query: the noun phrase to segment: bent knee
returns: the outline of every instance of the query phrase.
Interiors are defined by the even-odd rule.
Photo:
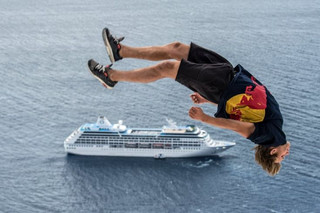
[[[189,50],[189,46],[180,42],[176,41],[177,42],[173,42],[170,44],[169,45],[170,50],[169,51],[170,57],[177,60],[182,60],[180,59],[185,58],[186,60]]]
[[[179,49],[183,44],[183,43],[176,41],[174,42],[171,43],[171,44],[173,47],[173,49]]]
[[[169,61],[164,61],[158,64],[156,68],[156,70],[160,73],[158,74],[162,74],[168,71],[169,70],[173,69],[175,62],[171,61],[167,60]]]
[[[156,71],[157,75],[163,78],[167,77],[174,78],[175,78],[176,75],[179,67],[180,62],[176,61],[171,61],[167,60],[169,61],[164,61],[160,63],[156,66]]]
[[[169,52],[174,52],[179,51],[184,44],[180,42],[176,41],[169,44],[169,46],[171,51]]]

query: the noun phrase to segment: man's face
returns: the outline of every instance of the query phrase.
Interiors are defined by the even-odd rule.
[[[275,159],[275,163],[280,163],[283,159],[284,161],[285,156],[289,155],[290,147],[290,142],[287,141],[287,143],[283,145],[276,147],[272,149],[271,149],[270,153],[271,155],[276,154],[277,156],[276,161]]]

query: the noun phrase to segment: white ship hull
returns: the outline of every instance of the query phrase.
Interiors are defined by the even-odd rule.
[[[97,156],[108,156],[131,157],[142,157],[165,158],[181,158],[196,157],[211,156],[216,155],[221,152],[226,150],[234,145],[234,143],[229,143],[223,142],[223,144],[212,147],[204,147],[198,150],[190,150],[185,148],[175,149],[145,149],[141,148],[137,149],[125,148],[110,148],[107,146],[103,146],[81,147],[73,147],[71,148],[65,147],[66,151],[70,154],[80,155]],[[222,142],[217,142],[220,143]]]

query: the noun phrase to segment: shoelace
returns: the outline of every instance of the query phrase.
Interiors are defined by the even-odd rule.
[[[100,72],[104,72],[105,70],[103,66],[103,65],[98,64],[98,65],[95,66],[95,70],[96,69]]]
[[[114,38],[114,43],[118,44],[123,40],[124,40],[125,37],[122,37],[118,38],[114,37],[113,40]]]
[[[103,72],[104,73],[105,72],[105,68],[111,68],[112,64],[108,65],[104,67],[103,65],[98,64],[95,66],[95,70],[96,68],[99,72]]]

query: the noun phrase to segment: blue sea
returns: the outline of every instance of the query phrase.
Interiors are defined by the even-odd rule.
[[[320,5],[318,0],[275,0],[265,1],[243,0],[203,0],[199,1],[183,0],[114,1],[90,0],[26,0],[0,0],[0,7],[0,167],[0,212],[114,212],[118,213],[181,212],[277,212],[320,212],[320,103],[319,99],[320,89]],[[268,176],[254,161],[254,144],[232,132],[212,127],[188,118],[188,110],[193,105],[189,97],[191,91],[170,79],[164,79],[148,84],[119,83],[113,90],[106,90],[87,70],[87,62],[91,57],[104,64],[110,63],[101,37],[101,30],[107,26],[116,35],[125,37],[124,44],[134,46],[161,45],[175,41],[186,43],[194,42],[219,53],[227,58],[234,66],[240,63],[258,79],[266,85],[279,102],[284,119],[284,129],[291,144],[291,154],[284,160],[280,173],[274,177]],[[99,115],[107,116],[112,123],[122,120],[128,127],[160,127],[166,124],[166,118],[171,118],[181,125],[194,124],[208,131],[213,139],[237,142],[236,146],[214,157],[206,158],[157,160],[146,158],[92,157],[68,155],[64,151],[63,142],[70,133],[84,123],[95,122]],[[157,63],[133,59],[125,59],[112,65],[118,69],[127,70],[152,65]],[[216,112],[216,107],[204,105],[202,110],[212,115]]]

